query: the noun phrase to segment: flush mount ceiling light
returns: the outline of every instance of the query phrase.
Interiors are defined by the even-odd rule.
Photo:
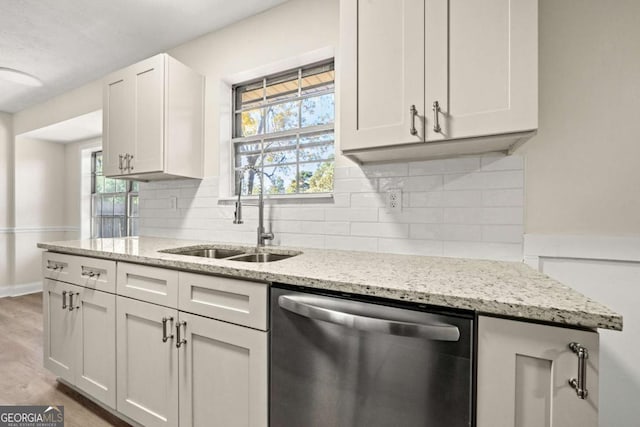
[[[27,86],[38,87],[43,85],[42,81],[36,77],[27,73],[15,69],[4,67],[0,67],[0,79]]]

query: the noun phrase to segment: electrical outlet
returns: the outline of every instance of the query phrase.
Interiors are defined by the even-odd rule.
[[[402,210],[402,189],[390,189],[387,193],[387,208],[391,211],[396,211],[398,212]]]
[[[177,197],[175,196],[171,196],[170,199],[170,209],[175,211],[176,209],[177,211]]]

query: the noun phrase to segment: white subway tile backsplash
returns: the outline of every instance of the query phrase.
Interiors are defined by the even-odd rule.
[[[409,238],[409,225],[407,224],[371,222],[365,223],[355,222],[351,224],[351,235],[356,236],[386,237],[405,238]]]
[[[325,236],[325,248],[332,249],[377,252],[378,250],[378,239],[373,237],[342,236]]]
[[[400,212],[389,211],[382,207],[379,211],[379,222],[383,223],[387,222],[396,223],[442,223],[443,213],[442,208],[408,208],[404,209]]]
[[[362,170],[365,176],[372,178],[385,177],[406,176],[408,175],[409,167],[407,163],[391,163],[393,164],[370,165],[366,165],[362,166]]]
[[[432,240],[442,240],[443,236],[443,224],[409,224],[409,238],[413,239]]]
[[[409,162],[409,175],[436,175],[444,173],[444,162],[440,160],[428,160],[430,161]]]
[[[303,235],[288,233],[282,233],[276,237],[274,243],[278,245],[287,246],[302,247],[317,248],[321,249],[325,247],[325,241],[326,237],[323,235],[311,235],[307,234]],[[254,237],[255,240],[255,234]]]
[[[486,171],[507,170],[522,170],[524,163],[522,156],[516,155],[507,155],[495,153],[482,156],[481,161],[481,168]]]
[[[420,192],[441,190],[443,185],[443,177],[440,175],[432,175],[428,176],[419,176],[403,177],[381,178],[379,180],[379,186],[380,192],[385,192],[391,189],[401,189],[405,192]]]
[[[444,165],[444,173],[452,173],[467,172],[476,171],[480,169],[481,162],[479,157],[458,157],[460,158],[446,159],[442,161]]]
[[[482,225],[453,224],[444,224],[442,227],[442,240],[445,241],[468,241],[466,242],[482,241]]]
[[[389,252],[407,254],[471,257],[517,260],[521,258],[523,223],[523,162],[521,157],[492,154],[449,159],[352,167],[336,166],[333,198],[322,201],[311,199],[284,202],[280,200],[268,202],[265,209],[266,225],[276,236],[272,244],[303,247]],[[144,235],[255,244],[258,210],[247,203],[243,213],[245,224],[233,225],[234,204],[219,199],[219,178],[213,177],[201,180],[184,180],[142,183],[140,187],[140,231]],[[389,189],[402,190],[403,207],[401,211],[392,211],[386,207]],[[173,197],[177,198],[177,210],[172,205]]]
[[[476,242],[463,242],[443,241],[443,256],[450,257],[473,258],[485,258],[508,261],[521,261],[522,257],[522,243],[498,243]]]
[[[482,208],[482,224],[492,224],[496,225],[500,224],[513,225],[519,225],[523,224],[523,208],[501,208]]]
[[[416,240],[394,239],[379,239],[379,247],[385,252],[412,255],[435,256],[442,256],[442,252],[443,242],[435,240]]]
[[[523,206],[524,198],[524,193],[523,189],[504,189],[500,190],[484,190],[482,193],[482,206],[491,207],[516,207]]]
[[[334,193],[343,193],[366,192],[377,191],[378,183],[377,178],[346,178],[342,179],[335,179],[334,184]]]
[[[386,194],[376,193],[352,193],[350,196],[350,206],[353,207],[384,207],[386,203]]]
[[[482,208],[444,208],[443,213],[443,223],[448,224],[480,224],[482,221],[482,214],[483,216]]]
[[[482,182],[483,180],[483,189],[492,189],[515,188],[523,188],[524,182],[524,174],[522,170],[517,171],[511,171],[489,172],[483,173]]]
[[[474,172],[463,174],[452,174],[444,176],[444,189],[449,191],[454,190],[473,190],[492,189],[515,188],[523,188],[523,171],[498,171],[496,172]]]
[[[358,221],[378,221],[378,208],[335,208],[331,209],[325,209],[325,221],[345,221],[349,222]]]
[[[486,242],[509,243],[522,243],[523,229],[523,225],[486,225],[482,227],[482,240]]]

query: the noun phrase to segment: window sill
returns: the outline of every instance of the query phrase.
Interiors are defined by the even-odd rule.
[[[333,193],[322,193],[318,194],[290,195],[264,195],[264,203],[273,205],[280,204],[314,204],[333,203],[334,201]],[[218,200],[218,205],[233,205],[237,200],[237,196],[233,197],[223,197]],[[257,201],[259,196],[241,196],[242,201]]]

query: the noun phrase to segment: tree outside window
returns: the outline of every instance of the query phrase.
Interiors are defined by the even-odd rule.
[[[242,195],[259,194],[262,180],[256,170],[264,173],[264,194],[291,194],[330,193],[333,189],[333,175],[335,154],[334,143],[335,101],[335,76],[333,60],[310,65],[234,86],[234,119],[233,140],[235,159],[235,195],[240,191]]]

